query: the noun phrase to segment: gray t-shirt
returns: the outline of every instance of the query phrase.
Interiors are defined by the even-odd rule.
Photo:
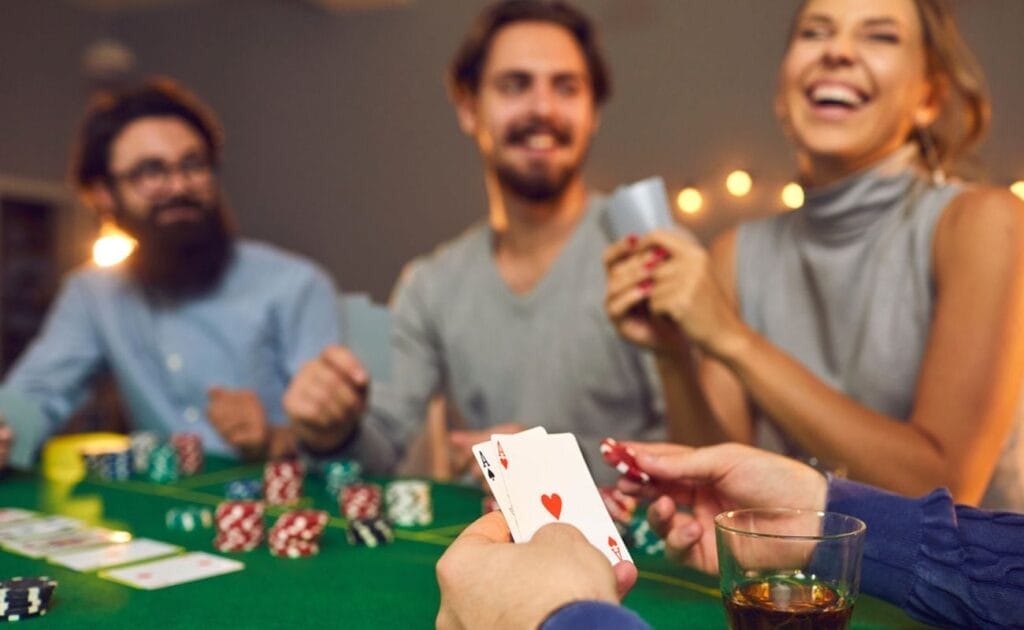
[[[961,188],[953,184],[933,185],[908,167],[898,168],[910,156],[900,153],[885,164],[809,194],[803,209],[740,226],[736,254],[736,284],[744,322],[830,385],[868,407],[898,420],[908,420],[913,411],[918,375],[932,321],[935,295],[931,255],[935,227],[942,213]],[[1019,438],[1020,417],[1007,441],[981,506],[990,508],[1024,510],[1024,443]],[[797,457],[807,455],[766,416],[759,413],[756,426],[758,446]]]
[[[393,370],[391,383],[373,386],[370,410],[348,452],[373,470],[389,471],[422,424],[430,397],[441,391],[468,429],[481,429],[507,422],[545,426],[550,433],[569,431],[575,433],[597,479],[605,483],[615,479],[615,471],[599,462],[598,442],[605,436],[635,439],[663,439],[665,434],[660,384],[650,355],[620,338],[604,312],[605,278],[601,255],[608,242],[597,222],[603,200],[593,196],[587,211],[548,272],[528,294],[514,294],[502,279],[494,262],[492,230],[485,224],[476,225],[429,256],[415,261],[399,282],[393,301]]]

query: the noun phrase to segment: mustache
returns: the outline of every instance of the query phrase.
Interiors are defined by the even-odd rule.
[[[189,208],[205,212],[210,209],[202,201],[190,195],[185,194],[176,196],[155,204],[151,208],[151,216],[155,216],[161,212],[171,208]]]
[[[568,146],[572,141],[572,133],[568,128],[558,126],[545,120],[537,119],[532,119],[521,124],[513,126],[509,129],[505,136],[505,142],[510,145],[523,144],[532,135],[540,133],[548,133],[553,137],[557,145],[562,146]]]

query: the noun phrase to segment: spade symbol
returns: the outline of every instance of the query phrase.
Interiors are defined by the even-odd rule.
[[[492,482],[495,478],[495,476],[493,472],[489,467],[487,470],[488,479],[489,478]]]

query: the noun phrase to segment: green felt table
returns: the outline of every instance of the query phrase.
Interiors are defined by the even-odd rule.
[[[337,506],[316,477],[306,477],[304,504],[328,510],[333,516],[321,541],[321,553],[313,558],[295,559],[274,558],[264,546],[250,553],[224,554],[246,563],[243,571],[154,591],[143,591],[100,578],[94,573],[79,573],[0,550],[0,577],[20,575],[49,575],[60,582],[47,617],[20,622],[24,627],[45,626],[49,628],[235,627],[260,628],[327,626],[353,628],[425,628],[433,626],[439,599],[434,573],[435,562],[463,527],[479,515],[482,492],[476,488],[437,484],[433,489],[435,521],[430,527],[397,530],[394,544],[376,549],[349,546]],[[215,506],[222,498],[226,481],[260,477],[261,467],[208,459],[205,473],[164,486],[140,480],[117,482],[88,479],[74,485],[49,483],[36,474],[10,473],[0,481],[0,507],[17,507],[76,517],[92,524],[131,531],[134,535],[174,543],[192,551],[213,552],[211,529],[190,533],[168,530],[163,522],[168,508],[189,504]],[[725,621],[715,579],[680,567],[662,558],[636,555],[641,578],[624,602],[657,628],[723,628]],[[919,628],[897,608],[863,595],[856,605],[853,628]],[[267,525],[284,510],[268,507]]]

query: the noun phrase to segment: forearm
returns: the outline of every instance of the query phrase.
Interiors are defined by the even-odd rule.
[[[948,492],[939,490],[921,498],[910,499],[844,480],[832,479],[830,483],[827,510],[855,516],[867,523],[861,585],[863,591],[901,606],[913,617],[932,624],[955,627],[1016,627],[1024,622],[1024,573],[1015,569],[1024,561],[1024,515],[990,512],[954,505]]]
[[[696,367],[690,355],[689,348],[682,348],[675,354],[657,354],[656,363],[662,386],[664,400],[667,435],[669,441],[694,446],[710,445],[737,439],[726,431],[721,422],[712,409],[698,379]]]
[[[753,400],[781,429],[803,449],[829,466],[845,468],[851,478],[905,494],[919,494],[940,486],[956,486],[957,470],[942,454],[934,440],[910,422],[903,422],[875,412],[829,386],[795,360],[757,334],[749,333],[744,344],[722,359],[741,382]]]

